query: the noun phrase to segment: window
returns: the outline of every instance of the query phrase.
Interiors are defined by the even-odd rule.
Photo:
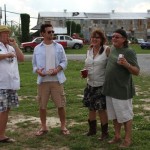
[[[34,41],[37,43],[41,43],[43,40],[43,38],[38,38]]]
[[[64,40],[64,36],[60,36],[60,40]]]
[[[65,40],[71,40],[71,38],[67,36],[65,36]]]
[[[45,21],[45,24],[51,24],[51,21]]]
[[[63,20],[59,20],[59,26],[63,26]]]
[[[93,20],[94,25],[95,24],[98,24],[98,20]]]

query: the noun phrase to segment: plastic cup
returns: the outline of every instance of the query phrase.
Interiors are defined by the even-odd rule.
[[[84,69],[79,72],[81,72],[81,76],[84,78],[87,78],[88,72],[88,70],[86,69]]]

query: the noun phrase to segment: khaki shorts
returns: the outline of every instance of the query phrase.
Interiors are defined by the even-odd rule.
[[[47,107],[48,101],[51,97],[51,99],[54,103],[56,107],[61,108],[59,107],[64,107],[66,102],[66,99],[63,86],[62,84],[59,84],[59,82],[44,82],[38,85],[38,94],[37,99],[39,103],[39,105],[41,109],[46,109]]]
[[[132,99],[124,100],[117,99],[107,96],[106,97],[106,104],[108,116],[108,119],[111,120],[117,119],[118,123],[123,123],[133,119],[134,114],[133,113]]]

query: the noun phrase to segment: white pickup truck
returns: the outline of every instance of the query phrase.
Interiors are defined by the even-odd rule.
[[[65,35],[58,35],[55,37],[55,41],[59,43],[65,48],[70,47],[70,48],[79,49],[83,46],[83,41],[78,39],[74,39],[69,36]],[[25,52],[29,52],[33,51],[34,47],[37,45],[42,41],[43,41],[43,37],[38,37],[36,38],[30,42],[26,42],[22,43],[21,44],[20,48],[23,49],[24,49]]]
[[[58,35],[55,37],[55,41],[63,45],[64,48],[71,47],[69,48],[79,49],[83,47],[83,41],[79,39],[74,39],[71,37],[67,35]]]

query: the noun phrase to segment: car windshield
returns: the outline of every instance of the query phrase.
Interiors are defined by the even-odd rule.
[[[144,42],[144,39],[137,39],[138,43],[140,43]]]
[[[34,41],[37,43],[39,43],[44,39],[42,38],[38,38]]]

